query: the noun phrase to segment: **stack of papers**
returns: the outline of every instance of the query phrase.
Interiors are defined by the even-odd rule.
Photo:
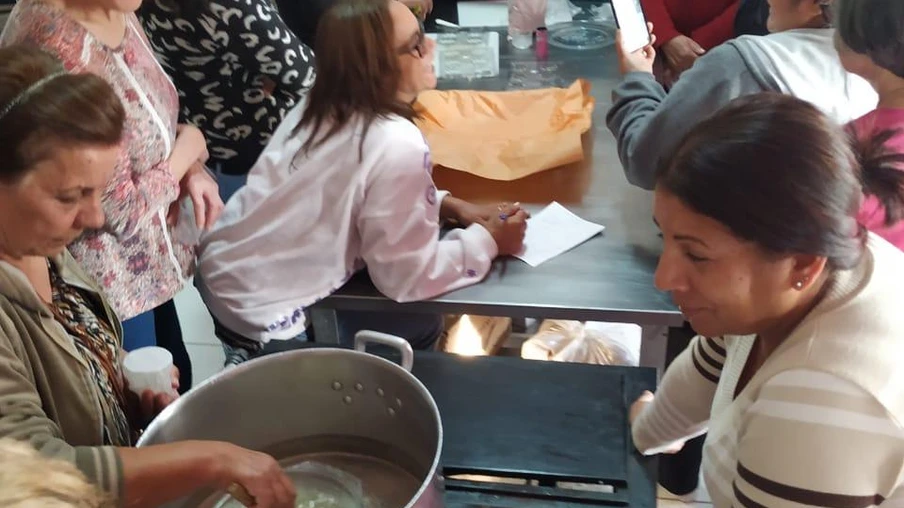
[[[577,216],[558,203],[553,202],[541,211],[528,219],[523,251],[516,257],[535,267],[574,248],[605,230],[604,226],[587,221]]]

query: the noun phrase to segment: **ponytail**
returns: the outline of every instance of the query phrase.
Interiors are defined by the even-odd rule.
[[[869,136],[856,136],[852,130],[854,150],[860,166],[860,179],[864,195],[875,196],[883,206],[885,211],[885,226],[891,226],[904,218],[904,152],[897,152],[889,147],[889,141],[899,136],[904,136],[904,132],[900,129],[886,129]]]

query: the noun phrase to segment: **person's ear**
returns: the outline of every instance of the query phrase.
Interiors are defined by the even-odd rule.
[[[792,256],[792,266],[789,274],[789,278],[788,282],[789,286],[796,290],[801,291],[805,290],[818,280],[825,271],[827,263],[827,258],[813,255],[800,254]]]

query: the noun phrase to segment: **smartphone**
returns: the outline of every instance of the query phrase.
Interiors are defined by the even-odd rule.
[[[617,26],[621,32],[623,48],[627,53],[632,53],[650,44],[651,40],[651,35],[648,29],[647,23],[640,0],[611,0],[612,9],[614,13]]]

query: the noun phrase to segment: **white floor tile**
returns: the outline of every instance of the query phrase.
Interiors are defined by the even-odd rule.
[[[207,309],[193,285],[189,285],[174,297],[185,343],[188,345],[192,344],[201,345],[220,345],[219,341],[214,334],[213,322]]]
[[[222,370],[225,359],[225,355],[220,345],[210,345],[188,344],[186,346],[192,362],[193,378],[193,384],[196,386],[205,380]]]

